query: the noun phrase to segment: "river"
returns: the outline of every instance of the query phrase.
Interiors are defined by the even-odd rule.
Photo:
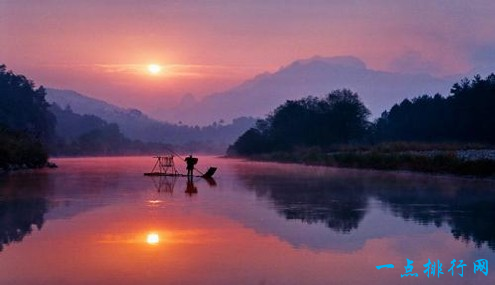
[[[482,265],[495,266],[495,181],[395,172],[342,169],[286,164],[256,162],[200,156],[199,167],[218,166],[214,182],[197,178],[190,185],[185,178],[154,178],[142,176],[155,164],[152,157],[105,157],[99,158],[54,158],[60,168],[17,172],[0,178],[0,284],[422,284],[495,284],[495,273],[484,274]],[[430,268],[428,277],[424,271],[429,260],[435,264],[435,274]],[[394,268],[376,268],[393,263]],[[407,259],[413,261],[407,269]]]

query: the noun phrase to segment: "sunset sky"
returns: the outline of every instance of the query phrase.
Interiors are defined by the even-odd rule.
[[[387,0],[365,1],[229,1],[133,1],[129,0],[115,1],[90,0],[76,1],[0,0],[0,62],[17,73],[24,74],[38,83],[49,87],[70,89],[126,107],[136,107],[144,110],[157,103],[174,104],[182,94],[190,93],[199,97],[231,87],[261,72],[272,72],[294,60],[318,55],[325,56],[353,55],[362,59],[370,68],[398,72],[427,72],[437,76],[495,71],[495,1],[488,0],[398,1]],[[158,64],[163,68],[156,74],[149,73],[148,64]]]

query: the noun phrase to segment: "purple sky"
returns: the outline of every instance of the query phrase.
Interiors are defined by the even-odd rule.
[[[23,74],[46,86],[71,89],[124,106],[146,109],[157,101],[173,104],[182,95],[188,93],[201,96],[233,86],[261,72],[274,71],[292,61],[317,55],[326,56],[351,55],[361,58],[373,69],[403,72],[426,72],[439,76],[477,72],[495,71],[495,1],[487,0],[401,1],[397,0],[357,1],[148,1],[110,1],[0,0],[0,61],[16,72]],[[153,76],[146,71],[146,66],[151,63],[161,64],[164,69],[160,74]]]

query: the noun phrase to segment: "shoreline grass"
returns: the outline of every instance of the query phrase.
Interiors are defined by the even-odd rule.
[[[460,176],[487,177],[495,177],[495,160],[489,159],[484,159],[468,160],[457,157],[455,152],[449,151],[428,156],[404,152],[379,151],[375,150],[367,151],[344,151],[329,153],[324,152],[318,149],[300,149],[292,152],[276,152],[244,157],[252,160],[282,162],[345,168],[370,169],[378,170],[399,171],[409,171],[436,174],[450,174]]]

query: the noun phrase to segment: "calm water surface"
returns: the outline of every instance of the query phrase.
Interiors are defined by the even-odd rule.
[[[266,163],[254,163],[200,156],[200,165],[219,167],[215,181],[196,180],[188,186],[185,179],[161,179],[145,177],[141,173],[149,171],[154,162],[150,157],[121,157],[117,158],[67,158],[54,160],[61,168],[21,173],[0,177],[0,284],[429,284],[495,284],[495,272],[474,274],[473,261],[487,259],[491,267],[495,266],[495,183],[491,181],[403,173],[351,170]],[[423,271],[428,260],[442,263],[443,275],[428,278]],[[449,271],[453,258],[464,262],[463,278],[459,267],[453,277]],[[418,273],[419,277],[401,277],[405,272],[406,258],[414,261],[412,273]],[[376,265],[394,264],[394,268],[377,270]]]

